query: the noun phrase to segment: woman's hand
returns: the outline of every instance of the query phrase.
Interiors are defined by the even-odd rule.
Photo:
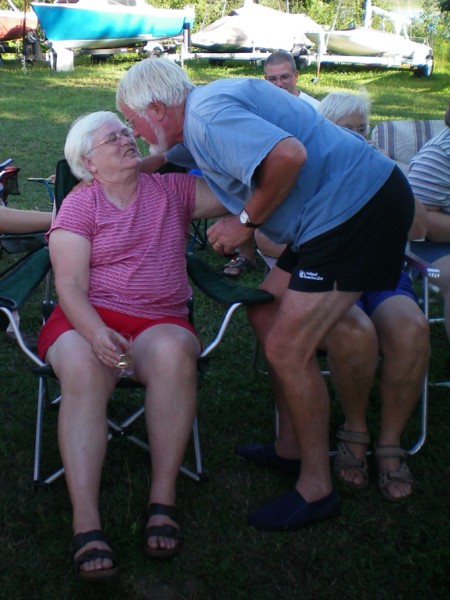
[[[126,350],[130,350],[130,343],[118,332],[105,326],[95,330],[91,343],[94,353],[102,363],[109,367],[115,366],[118,362],[120,357],[121,351]]]

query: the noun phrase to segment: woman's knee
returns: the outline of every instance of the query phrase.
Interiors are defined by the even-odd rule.
[[[378,337],[374,325],[368,316],[360,309],[351,311],[333,327],[325,339],[323,344],[324,348],[330,356],[336,358],[357,357],[360,359],[372,357],[378,354]]]
[[[137,369],[151,370],[153,373],[173,371],[174,376],[180,371],[182,372],[195,370],[198,356],[200,351],[200,346],[196,337],[190,331],[174,326],[165,330],[161,330],[158,335],[149,335],[144,337],[135,344],[134,353],[134,358]]]
[[[382,353],[385,357],[393,355],[402,357],[406,361],[408,357],[413,356],[416,361],[419,357],[428,358],[430,350],[429,324],[423,313],[419,310],[404,315],[399,314],[394,325],[389,328],[385,328],[381,330],[379,335]]]
[[[113,369],[105,366],[94,353],[89,350],[63,354],[56,349],[48,352],[48,360],[66,393],[73,393],[78,396],[89,395],[93,389],[97,390],[98,394],[107,396],[111,394],[117,382]]]

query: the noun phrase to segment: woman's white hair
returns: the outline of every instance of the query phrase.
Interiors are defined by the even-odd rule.
[[[168,106],[177,106],[183,103],[191,90],[195,88],[194,84],[189,78],[182,68],[173,62],[163,58],[147,58],[133,65],[125,74],[118,85],[116,95],[116,104],[118,111],[125,105],[142,115],[152,102],[159,101]]]
[[[108,123],[118,124],[122,128],[125,126],[118,116],[114,113],[110,111],[98,111],[89,114],[83,115],[73,122],[67,135],[64,150],[65,157],[73,174],[79,179],[87,182],[92,181],[93,177],[85,164],[85,158],[92,148],[94,135],[101,127]]]
[[[366,119],[368,124],[370,115],[371,101],[366,91],[362,91],[358,93],[340,92],[329,93],[320,103],[317,108],[318,111],[334,123],[346,117],[355,113],[359,113]]]

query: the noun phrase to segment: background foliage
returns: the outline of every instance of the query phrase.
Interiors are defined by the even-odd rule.
[[[281,11],[286,11],[294,13],[305,13],[321,24],[331,25],[335,20],[336,28],[342,28],[360,24],[362,20],[364,1],[359,0],[262,0],[256,3]],[[146,0],[146,2],[154,6],[168,8],[181,8],[187,4],[194,5],[196,10],[196,19],[195,30],[203,27],[223,16],[229,14],[232,9],[242,7],[245,0]],[[431,16],[433,21],[446,17],[445,13],[450,10],[449,0],[415,0],[406,2],[406,0],[375,0],[374,4],[380,8],[391,9],[417,7],[422,6],[426,15]],[[30,11],[30,0],[13,0],[15,5],[22,10],[26,5]],[[0,0],[0,8],[8,8],[7,0]],[[375,17],[374,25],[379,19]]]

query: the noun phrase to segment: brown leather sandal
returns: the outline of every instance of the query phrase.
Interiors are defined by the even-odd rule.
[[[92,530],[87,532],[77,534],[73,536],[72,542],[72,546],[74,554],[74,563],[78,577],[81,581],[92,582],[97,582],[110,580],[117,577],[119,570],[114,560],[112,551],[107,549],[92,547],[76,556],[77,552],[90,542],[102,542],[108,545],[109,544],[101,530]],[[99,558],[106,559],[110,559],[113,563],[111,568],[103,569],[88,571],[80,568],[84,563],[93,561]]]
[[[237,256],[224,265],[222,269],[222,274],[227,277],[232,278],[237,278],[242,275],[248,271],[256,268],[256,263],[252,262],[248,259],[242,256]]]
[[[144,531],[144,551],[148,557],[160,559],[166,559],[174,557],[180,552],[183,542],[183,534],[180,528],[165,523],[165,525],[146,527]],[[163,515],[167,516],[173,521],[178,524],[178,510],[175,506],[171,506],[158,503],[151,503],[147,510],[145,518],[146,524],[150,517],[156,515]],[[162,548],[150,548],[147,541],[151,537],[163,537],[177,540],[176,545],[172,548],[168,549]]]
[[[414,483],[414,480],[405,460],[409,454],[399,446],[391,446],[377,446],[375,449],[375,456],[378,466],[380,459],[398,459],[401,463],[396,471],[383,470],[378,467],[378,483],[380,491],[384,498],[392,502],[400,502],[407,498],[411,495]],[[388,491],[389,485],[394,482],[399,482],[411,485],[411,492],[404,496],[399,497],[393,496]]]
[[[369,446],[370,440],[369,433],[346,431],[341,427],[336,434],[337,440],[337,453],[334,459],[333,466],[333,470],[336,477],[345,484],[356,489],[361,489],[367,486],[369,479],[367,459],[365,457],[361,459],[356,457],[346,444],[351,443]],[[354,469],[363,475],[363,480],[357,484],[346,480],[340,472],[346,469]]]

